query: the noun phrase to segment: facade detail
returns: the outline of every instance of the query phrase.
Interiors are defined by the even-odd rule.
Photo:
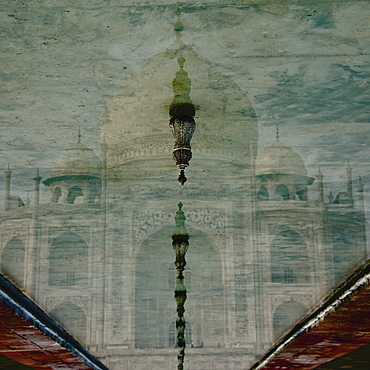
[[[108,102],[101,126],[101,158],[79,139],[57,159],[49,176],[43,182],[39,173],[34,177],[35,199],[25,202],[11,194],[11,168],[5,170],[6,192],[3,211],[0,215],[0,269],[112,370],[176,368],[176,303],[173,298],[177,273],[172,249],[173,211],[179,201],[183,202],[190,247],[187,253],[184,283],[187,289],[185,320],[186,364],[195,369],[244,369],[266,350],[366,257],[363,183],[353,186],[352,169],[348,164],[345,191],[333,195],[324,185],[325,172],[311,178],[301,157],[277,135],[276,140],[257,155],[258,131],[257,119],[250,101],[231,79],[217,71],[178,38],[174,44],[150,60],[143,70],[127,79]],[[171,80],[164,77],[175,75],[177,57],[180,64],[185,60],[193,81],[191,106],[198,108],[186,116],[197,119],[196,134],[192,140],[192,165],[188,170],[191,180],[182,188],[177,182],[171,154],[173,143],[168,127],[169,102],[173,99]],[[49,187],[51,200],[46,204],[40,201],[40,186]],[[187,109],[190,105],[185,94],[180,102]],[[315,188],[316,197],[309,199],[309,188]]]

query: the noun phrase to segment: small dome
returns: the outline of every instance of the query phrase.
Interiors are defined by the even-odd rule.
[[[273,144],[263,150],[262,154],[257,158],[255,163],[256,171],[255,169],[256,176],[271,175],[294,175],[307,176],[307,173],[305,165],[301,157],[289,147],[284,144],[277,139]]]
[[[80,142],[78,142],[66,150],[56,161],[52,169],[51,178],[66,176],[82,176],[101,177],[101,168],[102,164],[100,158],[95,154],[93,150],[87,147]]]

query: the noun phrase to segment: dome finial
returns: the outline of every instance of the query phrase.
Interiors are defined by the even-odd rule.
[[[279,126],[277,122],[276,127],[276,139],[278,142],[280,137],[279,132]]]
[[[176,38],[179,39],[182,37],[182,32],[184,28],[183,22],[182,24],[180,17],[181,17],[181,11],[179,7],[177,7],[176,13],[177,19],[174,25],[174,30],[176,34]]]

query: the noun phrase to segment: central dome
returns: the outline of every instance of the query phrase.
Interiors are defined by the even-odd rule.
[[[273,144],[264,149],[261,155],[256,160],[255,164],[256,168],[255,172],[256,176],[277,175],[294,175],[307,176],[307,171],[304,163],[300,155],[293,151],[293,149],[284,144],[277,139]]]
[[[106,111],[101,124],[101,141],[107,143],[107,160],[109,168],[119,168],[139,159],[147,160],[153,158],[163,157],[168,159],[164,166],[169,169],[173,167],[172,156],[173,140],[169,127],[169,109],[174,96],[172,82],[179,67],[176,59],[182,56],[185,60],[184,67],[191,81],[190,97],[196,109],[195,120],[197,126],[191,144],[195,154],[193,163],[203,155],[221,159],[230,162],[249,164],[249,141],[257,141],[257,122],[254,111],[248,98],[232,79],[216,71],[211,62],[202,59],[189,47],[177,41],[161,53],[151,58],[142,70],[127,79],[107,103]]]

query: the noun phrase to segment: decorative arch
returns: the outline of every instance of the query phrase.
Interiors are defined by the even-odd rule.
[[[74,187],[69,188],[67,198],[67,203],[72,204],[74,204],[76,199],[76,198],[81,197],[84,195],[82,190],[81,187],[77,186],[72,186]]]
[[[274,196],[276,200],[277,199],[288,200],[290,199],[290,195],[288,187],[285,185],[281,184],[276,187]]]
[[[298,232],[291,230],[286,230],[277,234],[271,242],[270,253],[271,279],[272,283],[295,284],[307,283],[309,280],[309,275],[310,271],[308,259],[307,246],[306,242]]]
[[[217,248],[221,248],[221,245],[226,243],[225,236],[225,210],[221,209],[200,209],[198,210],[186,210],[186,224],[201,230],[212,238],[212,245]],[[134,254],[136,255],[142,243],[154,234],[170,223],[171,225],[174,221],[174,216],[173,212],[163,211],[154,211],[150,209],[134,213]]]
[[[168,348],[170,337],[169,328],[177,317],[175,300],[173,296],[176,280],[176,273],[171,267],[175,259],[175,254],[173,250],[171,236],[175,226],[166,226],[148,236],[140,246],[136,254],[135,273],[135,348]],[[188,297],[185,303],[185,320],[191,321],[191,341],[202,343],[208,347],[217,346],[219,342],[224,342],[225,324],[224,318],[225,314],[223,302],[224,298],[222,266],[221,256],[214,245],[213,238],[203,231],[187,225],[187,230],[190,236],[189,241],[190,245],[186,257],[187,263],[184,274],[185,278],[184,282],[188,292]],[[189,284],[189,272],[191,272],[191,284]],[[173,284],[168,280],[173,276]],[[162,335],[169,332],[168,338]],[[215,300],[221,304],[215,305]]]
[[[19,239],[15,237],[9,240],[5,246],[2,254],[1,265],[1,270],[11,278],[16,284],[20,288],[24,288],[24,282],[25,272],[24,274],[25,266],[25,248],[24,243]]]
[[[60,198],[62,194],[62,191],[60,187],[58,186],[54,188],[52,196],[52,203],[58,203]]]
[[[262,184],[257,194],[257,197],[258,199],[263,201],[264,200],[269,200],[269,194],[267,188],[263,185]]]
[[[295,301],[289,301],[279,305],[276,309],[273,315],[273,335],[274,341],[281,337],[281,335],[289,329],[293,328],[298,322],[307,312],[307,307],[300,303]]]
[[[53,240],[50,246],[49,259],[49,286],[80,286],[87,285],[88,281],[88,247],[84,239],[78,234],[70,232],[66,232]]]
[[[68,301],[65,301],[53,309],[49,314],[56,322],[60,325],[69,333],[79,341],[86,344],[87,333],[86,332],[87,325],[87,321],[85,313],[83,309],[72,303]]]

